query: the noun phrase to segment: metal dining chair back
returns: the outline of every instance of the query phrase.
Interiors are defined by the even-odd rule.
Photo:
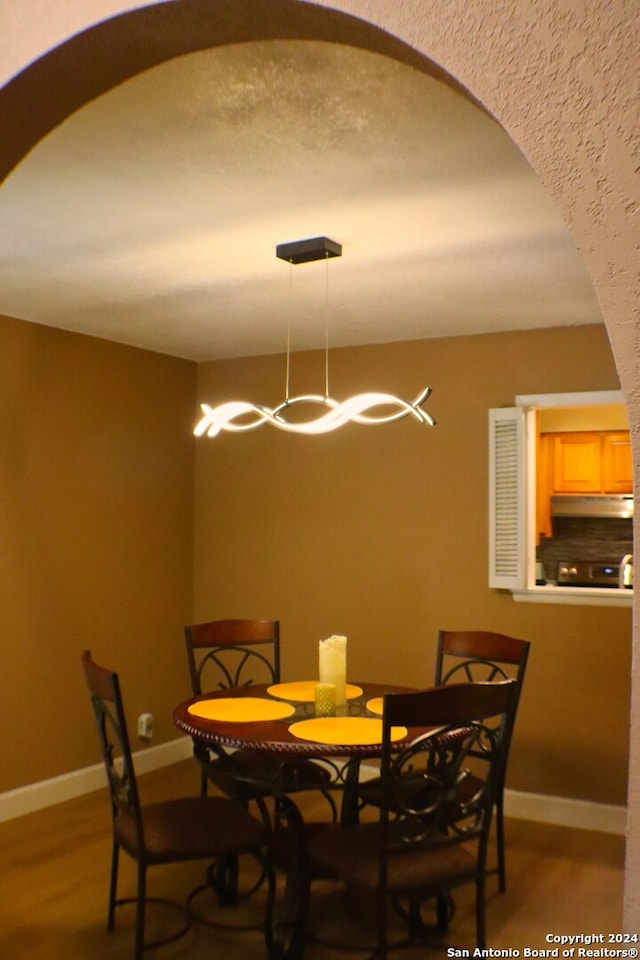
[[[258,683],[278,683],[280,679],[280,624],[277,620],[223,619],[186,626],[184,630],[191,683],[194,696],[231,687],[248,686]],[[201,767],[201,794],[206,795],[209,781],[227,794],[245,803],[254,800],[265,823],[274,824],[265,800],[272,792],[287,793],[318,789],[327,802],[332,818],[337,816],[335,803],[328,789],[331,774],[321,765],[309,760],[300,758],[268,756],[256,750],[238,749],[229,757],[222,751],[216,753],[206,746],[194,742],[194,755]],[[231,878],[232,886],[237,879]]]
[[[187,657],[192,690],[194,696],[235,687],[252,685],[258,682],[274,683],[280,681],[280,639],[279,620],[221,619],[184,627]],[[194,743],[194,754],[201,767],[201,794],[206,795],[209,781],[229,795],[246,803],[252,798],[257,801],[262,818],[269,823],[270,818],[259,786],[254,787],[264,776],[265,761],[254,751],[244,750],[236,751],[230,763],[223,751],[213,755],[210,749]]]
[[[435,902],[435,924],[440,932],[446,932],[453,914],[451,891],[462,884],[475,884],[476,945],[483,949],[486,941],[485,897],[486,856],[493,810],[505,745],[508,718],[517,684],[511,679],[497,682],[453,684],[413,693],[388,694],[384,697],[379,820],[329,829],[311,840],[309,851],[311,865],[351,887],[370,894],[377,902],[377,959],[385,960],[388,949],[420,943],[429,926],[424,917],[426,901]],[[469,757],[482,750],[488,773],[462,805],[458,799],[458,786],[466,779]],[[408,939],[388,944],[388,910],[390,902],[408,925]],[[397,728],[431,728],[414,734],[408,743],[397,746]]]
[[[95,663],[89,650],[84,650],[81,660],[96,722],[109,792],[112,823],[112,850],[107,929],[114,930],[116,907],[126,903],[136,903],[134,958],[140,960],[145,949],[175,940],[190,928],[190,911],[183,910],[184,921],[176,932],[152,943],[145,943],[145,908],[150,899],[146,897],[147,869],[155,865],[207,859],[212,877],[211,861],[225,863],[229,857],[250,853],[258,860],[268,884],[264,929],[267,946],[271,950],[271,919],[274,891],[273,871],[265,852],[269,842],[269,832],[262,821],[250,815],[242,805],[226,797],[191,796],[141,806],[118,674]],[[137,863],[137,887],[135,897],[117,899],[119,855],[122,849]],[[207,881],[190,893],[187,903],[202,890],[211,888]],[[156,902],[178,906],[170,902],[152,898]]]
[[[505,742],[502,767],[496,792],[496,837],[498,864],[497,869],[500,892],[506,890],[506,868],[504,806],[504,793],[508,759],[530,648],[530,642],[499,633],[484,631],[449,631],[439,630],[434,679],[435,685],[456,684],[470,682],[491,682],[512,678],[517,682],[516,691],[512,700],[505,733]],[[463,789],[473,790],[477,783],[467,779]]]
[[[185,634],[187,654],[192,690],[195,695],[216,689],[236,687],[265,682],[275,683],[280,681],[280,629],[278,620],[223,619],[185,626]]]

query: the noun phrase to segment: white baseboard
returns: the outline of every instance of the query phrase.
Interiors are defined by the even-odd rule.
[[[575,799],[505,790],[505,814],[509,817],[619,835],[625,835],[627,811],[626,807],[596,803]],[[0,794],[0,823],[105,787],[105,777],[103,763],[86,768]],[[137,773],[142,774],[179,761],[192,756],[192,742],[188,736],[134,753],[134,759]],[[375,768],[363,765],[361,769],[363,780],[378,773]]]
[[[95,765],[9,791],[0,794],[0,823],[102,788],[106,786],[104,765],[100,763]],[[192,740],[188,737],[183,737],[134,753],[136,773],[142,774],[179,761],[192,755]]]
[[[505,816],[525,820],[625,836],[626,828],[627,810],[626,806],[618,806],[550,795],[542,795],[506,789],[504,799]],[[379,770],[371,765],[361,764],[361,779],[365,780],[379,775]]]
[[[591,802],[577,799],[520,792],[506,789],[504,799],[505,816],[539,822],[624,836],[626,831],[627,811],[626,806],[621,806]]]

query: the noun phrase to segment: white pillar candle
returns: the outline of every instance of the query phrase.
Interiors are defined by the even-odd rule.
[[[334,635],[319,642],[319,679],[321,683],[335,684],[336,689],[336,706],[343,706],[346,702],[346,671],[347,637],[338,635]]]

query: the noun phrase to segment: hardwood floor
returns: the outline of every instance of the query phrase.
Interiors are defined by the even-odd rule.
[[[0,825],[0,957],[4,960],[131,960],[133,947],[132,910],[120,907],[114,933],[106,933],[106,909],[110,851],[110,824],[106,789]],[[615,933],[621,930],[624,838],[515,820],[507,821],[508,890],[498,895],[496,879],[490,878],[487,908],[488,945],[495,949],[538,949],[549,949],[546,934]],[[181,941],[147,951],[152,960],[205,960],[257,960],[266,956],[260,931],[230,932],[196,924]],[[373,920],[370,906],[324,885],[314,886],[312,924],[324,939],[369,931]],[[139,778],[143,802],[197,792],[199,782],[195,764],[189,760]],[[149,873],[149,894],[178,900],[204,880],[205,863],[153,868]],[[457,911],[446,939],[451,948],[474,951],[473,892],[460,890],[456,895]],[[222,911],[210,902],[208,890],[198,903],[202,910],[234,922],[259,920],[259,897],[254,897],[240,908]],[[310,944],[305,960],[340,960],[362,954]],[[149,907],[148,936],[152,936],[174,918],[165,908]],[[136,885],[133,863],[122,856],[120,895],[133,894]],[[434,951],[423,946],[402,953],[408,958],[426,957]]]

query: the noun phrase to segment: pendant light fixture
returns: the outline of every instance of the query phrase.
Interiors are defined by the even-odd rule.
[[[214,408],[205,403],[201,404],[202,416],[194,431],[195,436],[216,437],[221,431],[242,432],[252,430],[267,423],[287,432],[314,435],[330,432],[350,422],[369,425],[394,422],[411,415],[418,423],[435,426],[435,419],[421,408],[431,392],[431,388],[426,388],[411,402],[388,393],[376,392],[361,393],[340,403],[329,395],[328,338],[328,305],[327,301],[325,331],[325,390],[323,395],[307,394],[291,397],[289,391],[290,352],[290,322],[288,326],[287,343],[285,396],[283,401],[273,408],[244,401],[228,401]],[[328,302],[328,260],[342,255],[342,245],[325,237],[310,239],[281,244],[276,247],[276,256],[292,265],[325,259],[326,267],[326,290]],[[319,416],[305,421],[287,420],[287,411],[304,403],[323,408]],[[379,406],[385,409],[377,414],[370,412]]]

